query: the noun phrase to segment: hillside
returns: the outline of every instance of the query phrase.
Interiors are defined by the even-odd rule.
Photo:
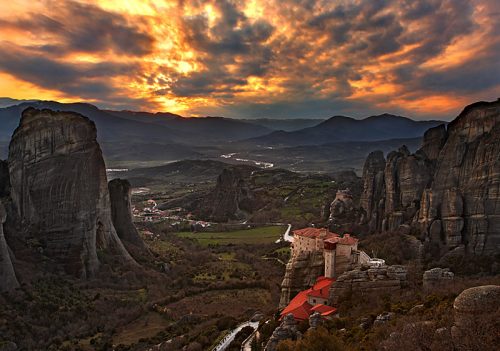
[[[383,115],[373,116],[359,120],[350,117],[340,116],[335,116],[315,126],[291,132],[279,131],[273,132],[265,136],[254,138],[248,141],[255,144],[289,146],[310,145],[319,145],[337,142],[352,141],[372,141],[401,138],[413,138],[422,136],[426,129],[445,123],[441,121],[415,121],[405,117],[388,114],[381,114]]]

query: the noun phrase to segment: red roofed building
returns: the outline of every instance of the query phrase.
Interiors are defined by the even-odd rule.
[[[294,239],[292,246],[292,255],[298,255],[313,252],[323,252],[325,260],[325,268],[324,275],[329,278],[333,278],[351,268],[355,265],[361,263],[360,258],[360,251],[358,251],[358,239],[348,234],[341,236],[324,228],[306,228],[293,231]],[[367,254],[361,255],[363,262],[369,259]]]
[[[298,293],[282,311],[280,319],[291,313],[297,321],[307,320],[311,314],[318,311],[323,317],[335,315],[337,309],[329,305],[330,301],[329,296],[329,291],[331,286],[335,280],[324,277],[319,277],[313,287]]]

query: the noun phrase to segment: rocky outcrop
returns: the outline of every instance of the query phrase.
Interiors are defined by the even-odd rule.
[[[10,190],[10,181],[9,176],[8,165],[7,161],[0,160],[0,198],[4,197],[9,195]]]
[[[310,288],[316,281],[318,277],[324,274],[324,259],[323,252],[318,251],[314,252],[308,252],[302,251],[300,254],[292,256],[288,263],[287,262],[284,278],[281,287],[282,288],[279,306],[280,309],[286,307],[290,301],[291,298],[301,291]]]
[[[481,345],[481,349],[486,350],[492,350],[497,348],[499,339],[498,334],[500,319],[498,318],[500,313],[500,286],[496,285],[487,285],[470,288],[463,291],[455,300],[453,305],[454,311],[454,325],[452,328],[451,333],[454,345],[459,350],[469,350],[476,349],[473,345]]]
[[[136,228],[133,223],[132,217],[131,196],[131,186],[128,180],[116,178],[112,180],[108,183],[108,187],[110,196],[111,212],[113,224],[120,239],[129,243],[140,247],[144,247],[144,244]]]
[[[4,205],[0,201],[0,292],[10,291],[20,286],[19,285],[10,256],[10,251],[4,236],[3,225],[6,221],[7,215]]]
[[[353,196],[349,188],[342,190],[338,190],[335,197],[333,201],[330,205],[329,226],[330,230],[334,232],[348,232],[352,231],[352,223],[355,223],[359,218],[360,212],[358,207],[354,205]]]
[[[367,223],[371,231],[374,231],[381,226],[382,217],[384,213],[384,195],[385,191],[384,174],[385,166],[386,162],[382,151],[374,151],[367,156],[363,170],[363,192],[360,201],[360,206],[365,212],[362,222]]]
[[[104,162],[100,148],[96,140],[96,129],[94,123],[80,114],[69,112],[58,112],[28,108],[23,112],[19,127],[14,132],[9,148],[9,168],[11,187],[11,196],[15,215],[19,222],[20,232],[15,234],[18,239],[33,239],[41,244],[41,252],[69,273],[79,277],[88,277],[94,275],[99,268],[101,258],[122,262],[133,262],[116,233],[111,218],[111,210]]]
[[[279,342],[289,339],[290,340],[295,340],[301,338],[301,333],[297,329],[297,323],[294,318],[292,314],[287,314],[284,318],[280,325],[275,329],[268,342],[264,350],[267,351],[276,351],[278,346]]]
[[[447,268],[434,268],[424,272],[423,277],[423,285],[424,289],[428,289],[448,283],[454,279],[454,274]]]
[[[394,265],[367,269],[365,268],[348,271],[338,277],[336,281],[332,286],[330,293],[332,299],[334,303],[338,303],[339,299],[351,293],[368,293],[376,291],[388,291],[400,289],[406,285],[407,279],[407,271],[404,266]]]
[[[240,169],[230,167],[223,170],[217,180],[216,186],[205,203],[201,206],[208,208],[210,219],[219,222],[225,222],[234,219],[241,219],[245,218],[245,212],[251,212],[253,195],[252,192],[245,182],[245,176]]]
[[[364,188],[360,204],[365,214],[361,220],[372,232],[397,230],[403,224],[421,232],[423,239],[435,241],[450,250],[462,245],[469,251],[476,254],[485,254],[497,252],[500,248],[500,158],[500,100],[491,103],[481,102],[468,106],[447,128],[443,125],[430,129],[425,133],[421,149],[412,155],[405,147],[388,155],[381,174],[383,156],[380,152],[370,154],[365,163],[363,174]]]

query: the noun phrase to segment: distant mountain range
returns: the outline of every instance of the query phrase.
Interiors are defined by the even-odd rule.
[[[110,166],[139,167],[151,166],[184,159],[218,159],[226,154],[235,156],[224,157],[228,162],[253,164],[257,161],[269,162],[277,166],[303,171],[312,170],[329,171],[343,163],[349,168],[360,169],[364,157],[381,141],[387,142],[376,147],[384,149],[381,145],[393,148],[404,142],[410,146],[418,146],[420,138],[427,129],[446,122],[438,121],[415,121],[405,117],[386,114],[370,117],[360,120],[342,116],[336,116],[327,120],[315,119],[235,119],[220,117],[187,118],[171,113],[157,113],[104,110],[88,103],[62,103],[51,101],[27,100],[18,100],[7,98],[0,98],[0,159],[6,157],[8,142],[14,130],[18,126],[21,112],[31,106],[40,109],[46,108],[54,110],[77,112],[90,118],[97,126],[98,136],[106,161]]]
[[[392,139],[421,137],[427,129],[444,123],[446,122],[436,120],[424,121],[415,121],[405,117],[387,114],[373,116],[358,120],[350,117],[340,116],[335,116],[315,126],[295,131],[276,131],[264,136],[253,138],[248,141],[256,144],[282,146],[319,145],[338,142],[355,141],[375,141]]]

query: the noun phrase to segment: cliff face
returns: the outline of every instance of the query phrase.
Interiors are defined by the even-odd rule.
[[[15,130],[9,148],[9,168],[11,187],[11,196],[15,213],[20,223],[21,232],[15,234],[25,239],[32,238],[41,243],[44,255],[49,257],[61,265],[66,272],[81,277],[92,276],[98,269],[100,263],[97,252],[123,262],[133,262],[117,235],[112,223],[110,203],[104,162],[100,148],[96,140],[96,129],[93,122],[79,114],[70,112],[58,112],[29,108],[23,112],[19,127]]]
[[[296,256],[292,256],[286,266],[285,275],[281,287],[281,294],[279,308],[284,308],[297,293],[310,287],[316,282],[317,277],[324,275],[324,258],[322,252],[302,252]]]
[[[8,195],[10,191],[10,181],[9,176],[8,165],[7,161],[0,160],[0,198]]]
[[[412,155],[405,147],[388,155],[382,176],[382,165],[383,155],[379,152],[370,154],[365,164],[363,175],[364,189],[361,201],[361,206],[365,213],[362,222],[368,225],[372,232],[379,231],[395,230],[402,224],[408,224],[420,230],[422,236],[441,243],[450,249],[464,244],[471,252],[478,254],[497,252],[500,248],[500,158],[500,100],[491,103],[481,102],[468,106],[446,129],[444,125],[430,129],[425,133],[422,148]]]
[[[124,179],[113,179],[108,184],[109,194],[110,194],[112,218],[113,224],[120,239],[140,247],[144,247],[144,244],[132,220],[131,195],[131,186],[128,180]]]
[[[3,204],[0,201],[0,292],[9,291],[14,289],[18,287],[19,285],[15,274],[10,255],[9,248],[5,239],[3,228],[3,224],[5,223],[7,216],[6,211]]]

